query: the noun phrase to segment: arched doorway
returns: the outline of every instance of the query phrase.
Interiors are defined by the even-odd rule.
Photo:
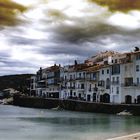
[[[106,103],[110,103],[110,95],[106,93],[103,95],[103,102]]]
[[[140,104],[140,95],[138,96],[137,97],[137,103]]]
[[[96,93],[93,93],[93,102],[96,102]]]
[[[131,104],[132,102],[132,97],[130,95],[126,95],[128,96],[125,96],[125,103],[127,104]]]
[[[91,95],[87,95],[87,101],[90,101]]]

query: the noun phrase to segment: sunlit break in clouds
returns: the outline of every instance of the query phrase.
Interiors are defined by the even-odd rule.
[[[140,4],[139,0],[122,0],[75,0],[22,0],[0,0],[0,36],[1,40],[0,45],[0,64],[1,68],[0,75],[10,74],[25,73],[33,73],[40,67],[46,67],[54,64],[55,63],[59,63],[63,65],[72,63],[76,59],[82,61],[100,51],[110,50],[119,51],[125,51],[132,50],[136,46],[140,47]]]

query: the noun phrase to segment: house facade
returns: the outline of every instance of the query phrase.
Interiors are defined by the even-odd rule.
[[[129,104],[134,103],[140,103],[140,51],[139,50],[135,51],[126,53],[110,52],[109,51],[103,52],[84,61],[84,63],[78,64],[77,61],[72,65],[61,67],[60,65],[56,65],[44,69],[40,68],[35,77],[32,77],[32,81],[36,81],[32,83],[33,88],[36,92],[36,96],[42,96],[46,98],[52,98],[69,99],[86,101],[91,102],[96,102],[120,104],[123,103]]]

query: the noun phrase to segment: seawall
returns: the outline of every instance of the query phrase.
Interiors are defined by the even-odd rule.
[[[25,107],[37,108],[41,108],[48,109],[54,108],[58,106],[60,101],[59,99],[46,99],[38,97],[32,97],[26,96],[14,95],[13,100],[13,105]]]
[[[66,110],[74,111],[89,112],[99,113],[114,114],[121,112],[125,110],[129,111],[130,112],[134,115],[139,115],[140,117],[140,105],[138,104],[119,104],[101,103],[88,102],[82,101],[72,100],[68,99],[70,100],[51,99],[53,98],[46,99],[37,97],[33,97],[23,96],[15,95],[14,97],[13,104],[17,106],[27,107],[38,108],[44,108],[49,109],[58,107],[62,108]]]

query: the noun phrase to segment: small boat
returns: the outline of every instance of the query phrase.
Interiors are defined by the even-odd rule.
[[[55,107],[57,108],[52,108],[52,110],[64,110],[59,106]]]
[[[129,116],[133,115],[133,114],[126,110],[123,111],[119,113],[117,113],[117,115],[122,116]]]

